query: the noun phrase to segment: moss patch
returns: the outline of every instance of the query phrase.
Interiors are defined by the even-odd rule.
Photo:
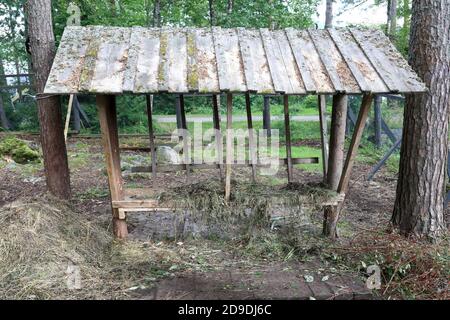
[[[23,164],[31,162],[36,162],[40,158],[38,152],[30,148],[26,142],[11,136],[4,138],[0,143],[0,156],[10,156],[16,163]]]

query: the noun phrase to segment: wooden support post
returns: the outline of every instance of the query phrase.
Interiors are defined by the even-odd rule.
[[[292,163],[291,142],[291,133],[290,129],[289,108],[289,97],[288,95],[284,95],[284,107],[285,127],[285,131],[286,151],[287,163],[288,183],[294,182],[293,181],[293,167]]]
[[[182,94],[179,95],[180,99],[180,108],[181,120],[181,124],[183,131],[183,148],[184,162],[186,170],[186,177],[188,180],[190,170],[189,166],[190,160],[190,153],[188,141],[187,128],[186,115],[185,110],[184,97]]]
[[[72,112],[73,126],[73,131],[78,132],[76,133],[80,132],[81,121],[80,114],[80,107],[79,102],[76,95],[74,95]]]
[[[181,95],[177,95],[176,97],[175,104],[175,113],[177,121],[177,129],[182,129],[183,127],[183,122],[181,118]],[[179,137],[181,141],[181,136],[179,136]]]
[[[223,180],[223,147],[222,136],[220,128],[220,122],[219,103],[217,94],[212,96],[213,108],[213,123],[215,131],[216,148],[217,162],[219,169],[220,175],[220,179]]]
[[[344,158],[345,130],[346,126],[347,104],[347,96],[343,94],[338,94],[333,96],[332,117],[331,122],[330,135],[329,156],[328,160],[327,183],[328,188],[335,191],[337,189],[343,166]]]
[[[152,176],[154,180],[155,179],[157,174],[156,171],[156,148],[154,140],[154,136],[152,119],[153,101],[153,95],[146,95],[147,116],[148,120],[149,140],[149,144],[151,155]]]
[[[249,133],[249,143],[250,155],[250,159],[252,166],[252,181],[255,182],[256,180],[256,172],[257,156],[254,138],[254,134],[252,120],[251,105],[250,96],[247,92],[245,96],[246,104],[247,121]]]
[[[348,188],[349,181],[351,172],[358,149],[362,136],[365,125],[373,98],[373,94],[365,94],[363,97],[357,121],[355,127],[351,142],[349,148],[344,166],[337,191],[339,193],[346,193]]]
[[[227,92],[227,124],[226,147],[226,168],[225,191],[225,199],[227,202],[230,200],[231,192],[231,174],[233,158],[233,143],[232,120],[232,94]]]
[[[374,98],[374,128],[375,144],[377,148],[381,148],[381,126],[382,128],[381,119],[381,97],[377,95]]]
[[[123,182],[121,173],[119,147],[119,145],[115,97],[112,95],[97,95],[96,99],[97,103],[98,113],[102,136],[103,145],[108,176],[109,187],[111,196],[111,201],[118,201],[123,200]],[[115,236],[120,239],[126,238],[128,233],[126,221],[122,219],[119,219],[119,210],[116,208],[112,208],[113,214],[113,231]]]
[[[67,141],[67,137],[69,128],[70,119],[72,108],[74,95],[72,94],[70,94],[69,98],[69,102],[68,104],[66,118],[65,122],[64,137],[65,141]]]
[[[263,113],[263,129],[267,130],[267,137],[271,137],[271,126],[270,107],[270,97],[268,96],[264,96]]]
[[[337,190],[337,193],[341,195],[344,198],[348,188],[351,173],[357,152],[361,139],[372,101],[373,95],[371,94],[365,94],[363,97],[361,106],[355,126],[352,138],[347,155]],[[337,222],[344,203],[344,199],[341,200],[337,206],[330,206],[325,208],[325,214],[323,228],[323,234],[333,239],[337,238]]]
[[[323,180],[325,184],[327,179],[328,163],[328,148],[327,129],[326,106],[326,96],[324,95],[318,95],[319,113],[320,124],[321,138],[322,156],[323,172]]]

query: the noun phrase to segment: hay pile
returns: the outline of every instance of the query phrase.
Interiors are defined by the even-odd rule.
[[[241,225],[243,221],[250,222],[253,226],[265,227],[270,223],[270,219],[282,217],[287,218],[292,215],[297,219],[299,214],[304,216],[321,209],[323,204],[337,195],[335,193],[318,185],[299,184],[281,185],[275,185],[234,180],[232,182],[232,192],[230,201],[226,203],[224,195],[224,185],[216,179],[208,179],[200,182],[173,188],[160,194],[159,199],[161,203],[183,211],[187,211],[211,223],[221,221]]]
[[[121,244],[114,243],[106,224],[98,221],[89,222],[84,215],[72,211],[69,206],[49,196],[38,198],[23,198],[0,208],[0,278],[0,299],[63,299],[118,298],[124,294],[121,290],[133,284],[133,277],[140,274],[135,270],[124,270],[132,265],[149,270],[149,256],[142,250],[133,247],[133,243]],[[81,284],[74,278],[78,267]]]

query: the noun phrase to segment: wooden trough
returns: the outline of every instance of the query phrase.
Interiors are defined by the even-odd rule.
[[[284,116],[287,158],[279,161],[287,167],[288,181],[292,181],[292,166],[297,163],[318,163],[318,158],[292,159],[289,108],[289,95],[317,95],[320,117],[324,171],[326,175],[328,162],[325,108],[325,95],[333,95],[335,100],[347,94],[364,95],[337,192],[343,195],[346,193],[353,164],[374,94],[403,93],[417,93],[426,91],[425,86],[382,32],[378,30],[347,29],[343,30],[303,30],[236,29],[152,28],[134,27],[130,28],[90,26],[86,27],[66,27],[44,91],[46,95],[79,94],[96,94],[111,196],[115,236],[122,238],[127,236],[126,214],[135,211],[150,211],[163,209],[156,200],[130,200],[129,195],[130,191],[124,190],[120,161],[115,95],[124,94],[146,95],[149,130],[149,146],[152,156],[151,167],[135,168],[137,172],[151,172],[155,178],[158,171],[184,170],[189,177],[191,169],[216,168],[225,175],[225,198],[229,198],[231,191],[232,158],[233,142],[229,129],[226,135],[225,163],[220,142],[222,138],[217,95],[226,93],[227,129],[232,128],[233,94],[245,94],[249,134],[250,160],[243,165],[252,167],[252,178],[256,180],[256,150],[250,104],[251,94],[270,95],[284,95]],[[180,95],[181,128],[187,129],[183,95],[210,94],[214,127],[216,131],[218,158],[215,164],[192,164],[186,152],[183,164],[174,166],[160,166],[156,163],[155,144],[152,123],[152,94],[167,93]]]

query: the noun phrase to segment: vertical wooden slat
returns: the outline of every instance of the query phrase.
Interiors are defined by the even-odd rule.
[[[240,51],[238,35],[237,34],[236,29],[222,29],[219,27],[213,27],[212,29],[219,79],[220,91],[241,92],[247,91],[247,87],[243,70],[244,68]]]
[[[286,147],[287,163],[288,183],[291,183],[293,180],[293,168],[292,163],[291,142],[291,133],[290,129],[289,108],[289,97],[288,95],[284,95],[284,105],[285,127],[285,133]]]
[[[254,138],[254,134],[252,121],[251,106],[250,96],[247,92],[245,96],[246,104],[247,121],[249,133],[249,139],[250,157],[252,169],[252,181],[255,182],[256,180],[256,171],[257,157],[255,143]]]
[[[375,143],[377,148],[381,148],[381,128],[382,124],[381,107],[381,96],[377,95],[374,98],[374,119]]]
[[[221,181],[223,178],[223,149],[222,136],[220,128],[220,121],[219,104],[218,100],[217,95],[213,95],[212,97],[213,105],[213,123],[215,131],[216,147],[217,163],[219,167],[220,177]]]
[[[151,154],[152,176],[155,180],[156,176],[156,147],[154,141],[154,136],[152,119],[153,101],[153,95],[146,95],[147,113],[148,122],[149,136],[149,143]]]
[[[323,173],[323,177],[325,183],[327,178],[328,164],[328,148],[327,129],[326,106],[326,96],[324,95],[319,95],[318,97],[319,113],[320,125],[321,137],[322,155]]]
[[[347,155],[342,173],[337,191],[339,193],[346,193],[348,189],[348,186],[351,172],[357,152],[363,132],[373,98],[373,94],[367,94],[363,96],[363,97],[357,121],[355,125],[354,131],[350,145]]]
[[[260,35],[258,30],[251,30],[242,28],[238,28],[239,44],[244,68],[244,72],[248,91],[263,93],[274,93],[274,89],[272,84],[272,80],[269,69],[267,58]]]
[[[190,152],[188,142],[186,115],[185,110],[184,97],[181,93],[180,96],[180,106],[181,120],[181,124],[183,131],[183,152],[186,171],[186,175],[187,179],[189,178],[189,174],[190,168],[189,169],[190,157]]]
[[[226,149],[226,169],[225,192],[225,200],[228,201],[230,200],[231,190],[231,172],[232,166],[231,166],[233,159],[233,145],[232,122],[232,94],[228,92],[227,97],[227,126]]]
[[[266,131],[267,137],[271,137],[271,125],[270,106],[270,97],[266,96],[264,96],[263,109],[263,129],[268,130]]]
[[[123,182],[121,173],[117,121],[115,97],[111,95],[97,95],[96,99],[98,110],[99,119],[102,135],[102,139],[108,176],[109,187],[111,196],[111,201],[123,200]],[[113,231],[115,236],[120,239],[126,238],[128,233],[127,228],[126,221],[122,219],[119,219],[119,210],[115,208],[112,208],[113,214]]]

